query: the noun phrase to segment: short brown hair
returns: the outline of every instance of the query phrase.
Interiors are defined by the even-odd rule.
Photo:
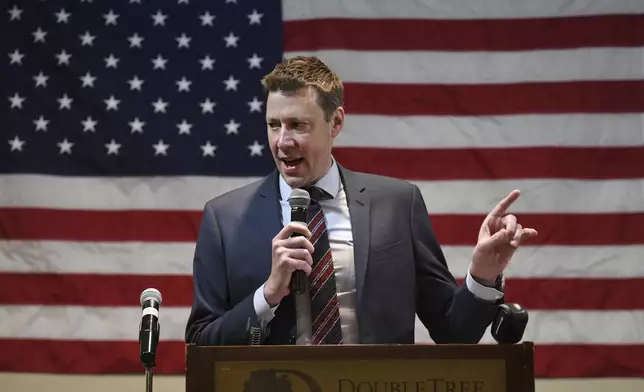
[[[293,92],[302,87],[311,87],[316,91],[319,105],[322,109],[324,113],[326,121],[330,121],[337,107],[344,105],[344,88],[341,79],[334,73],[330,70],[328,66],[317,57],[313,56],[296,56],[282,61],[276,65],[272,72],[266,75],[262,80],[262,84],[267,92],[279,91],[288,92]]]

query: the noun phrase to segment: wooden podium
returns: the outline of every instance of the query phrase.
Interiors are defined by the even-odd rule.
[[[517,345],[354,345],[328,346],[242,346],[202,347],[191,345],[186,346],[186,392],[534,392],[533,342],[525,342]]]

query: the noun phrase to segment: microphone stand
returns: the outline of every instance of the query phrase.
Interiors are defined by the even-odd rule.
[[[146,367],[145,370],[146,388],[146,392],[152,392],[153,390],[153,371],[151,367]]]

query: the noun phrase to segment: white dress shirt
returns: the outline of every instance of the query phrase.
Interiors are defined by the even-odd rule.
[[[343,344],[355,344],[359,343],[356,309],[355,267],[354,262],[353,241],[350,217],[347,199],[336,162],[333,158],[332,166],[325,176],[318,181],[315,185],[323,189],[334,198],[320,202],[326,221],[334,267],[338,298]],[[468,272],[466,279],[466,284],[469,290],[476,296],[484,300],[493,301],[501,298],[504,294],[494,288],[485,286],[475,281]],[[277,307],[270,308],[263,294],[264,284],[255,291],[254,300],[254,307],[259,318],[269,322],[274,316]],[[282,223],[286,226],[290,221],[290,207],[288,199],[292,189],[280,175],[279,186],[281,199],[280,203],[282,210]],[[310,307],[306,307],[298,316],[298,323],[296,344],[305,344],[309,341],[310,329],[300,327],[310,321]]]

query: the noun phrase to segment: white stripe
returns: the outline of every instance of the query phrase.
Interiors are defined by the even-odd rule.
[[[93,274],[170,275],[192,275],[193,243],[180,243],[176,244],[140,242],[114,243],[100,242],[38,241],[5,241],[0,241],[0,272],[27,273]],[[522,246],[514,256],[506,272],[506,277],[581,278],[644,278],[644,264],[641,259],[644,254],[644,245],[622,246]],[[472,246],[442,246],[451,272],[458,278],[464,278],[471,258]]]
[[[140,307],[89,307],[69,306],[65,307],[47,306],[0,306],[0,338],[11,338],[67,340],[102,340],[113,341],[118,340],[137,341],[141,314]],[[644,322],[644,311],[530,311],[529,316],[530,320],[523,340],[530,340],[540,343],[555,344],[553,343],[638,344],[644,343],[644,330],[640,329]],[[184,337],[186,322],[190,311],[188,307],[174,308],[166,307],[161,312],[161,341],[181,341]],[[427,332],[417,320],[416,327],[416,335],[419,342],[429,342]],[[483,342],[491,342],[491,337],[485,337]]]
[[[65,177],[59,178],[41,175],[2,175],[0,179],[0,207],[19,207],[69,209],[128,210],[132,209],[159,210],[165,209],[201,211],[205,202],[210,199],[253,180],[243,178],[187,177],[98,179],[94,178]],[[514,188],[522,190],[522,195],[510,210],[514,213],[546,213],[555,212],[564,213],[629,212],[644,211],[644,179],[614,180],[554,180],[548,179],[480,181],[411,181],[419,186],[430,214],[458,214],[467,213],[486,214]]]
[[[644,331],[641,327],[644,323],[644,311],[532,311],[528,310],[529,319],[522,341],[532,341],[538,344],[640,344],[644,342]],[[432,342],[426,329],[416,316],[415,338],[417,343],[428,343]],[[480,343],[496,343],[492,336],[489,326]]]
[[[320,18],[359,18],[382,19],[406,18],[458,19],[519,18],[542,17],[559,17],[579,15],[622,14],[635,14],[644,12],[644,2],[637,0],[550,0],[543,1],[527,0],[462,0],[456,1],[434,0],[395,1],[387,0],[330,0],[318,1],[282,0],[282,11],[284,20],[299,20]]]
[[[334,142],[336,147],[406,148],[414,149],[431,148],[494,148],[567,146],[579,147],[644,146],[644,120],[642,114],[625,114],[621,115],[599,114],[531,115],[466,117],[444,116],[394,116],[360,115],[351,114],[351,108],[347,108],[347,114],[344,127]]]
[[[284,55],[288,58],[298,55],[316,55],[338,74],[345,83],[354,83],[389,84],[393,83],[410,84],[479,84],[563,81],[596,80],[641,80],[644,76],[644,69],[642,65],[643,47],[635,48],[588,48],[564,50],[516,51],[508,52],[490,52],[376,51],[327,50],[306,52],[289,52]]]

